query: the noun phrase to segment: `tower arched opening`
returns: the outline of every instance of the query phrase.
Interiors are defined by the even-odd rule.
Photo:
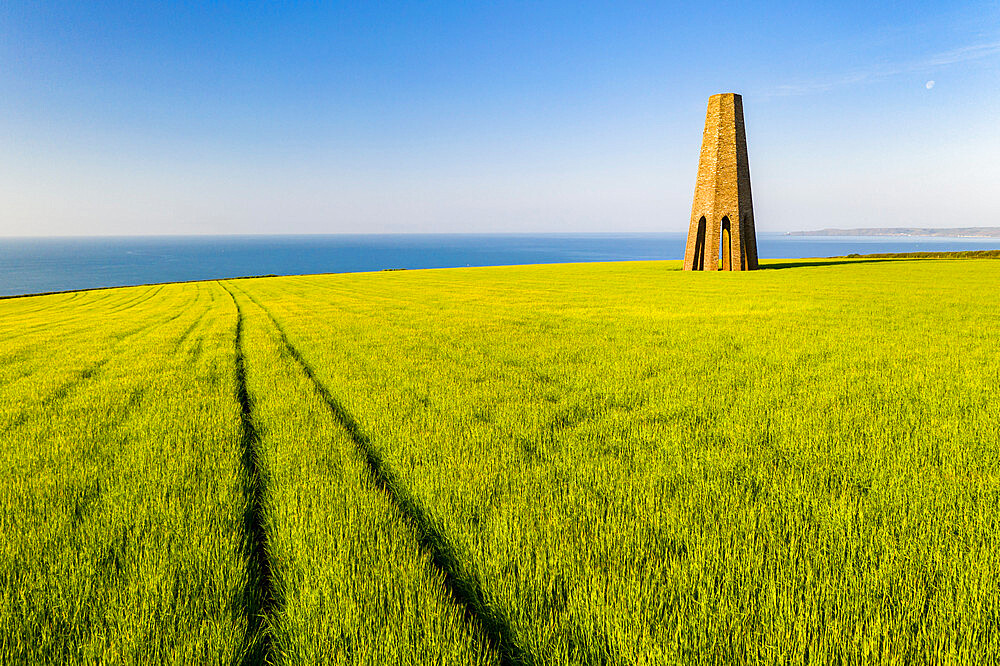
[[[720,232],[720,249],[719,270],[733,270],[732,261],[732,237],[731,224],[728,216],[722,218]]]
[[[707,223],[706,219],[703,215],[698,222],[693,265],[693,270],[705,270],[705,251],[707,227]]]

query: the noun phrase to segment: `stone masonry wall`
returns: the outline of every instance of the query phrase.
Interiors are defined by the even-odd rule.
[[[714,95],[709,98],[684,263],[684,270],[753,270],[758,267],[756,243],[742,101],[739,94],[727,93]],[[731,261],[720,263],[720,240],[723,235],[723,219],[728,217]],[[704,217],[704,227],[700,226]]]

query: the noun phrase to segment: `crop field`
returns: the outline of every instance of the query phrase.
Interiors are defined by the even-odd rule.
[[[773,262],[752,273],[684,273],[677,262],[581,264],[322,275],[147,286],[0,300],[0,663],[485,664],[1000,664],[1000,263],[990,259],[844,259]]]

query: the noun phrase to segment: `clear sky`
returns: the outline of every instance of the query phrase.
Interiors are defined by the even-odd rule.
[[[0,4],[0,235],[412,232],[686,231],[707,99],[714,92],[743,94],[758,231],[867,226],[1000,226],[1000,2],[683,3],[575,2],[130,3],[80,2],[50,3],[9,0]]]

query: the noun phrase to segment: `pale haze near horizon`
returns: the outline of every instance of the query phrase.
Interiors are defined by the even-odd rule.
[[[613,232],[684,232],[687,228],[707,97],[720,91],[743,94],[757,227],[760,232],[823,228],[1000,226],[1000,136],[996,121],[1000,91],[1000,12],[995,3],[920,3],[881,9],[859,3],[812,9],[784,3],[760,3],[751,11],[707,5],[683,11],[628,4],[442,5],[430,8],[405,3],[366,9],[247,8],[240,4],[160,9],[129,5],[9,5],[0,8],[0,130],[0,236],[178,234]]]

